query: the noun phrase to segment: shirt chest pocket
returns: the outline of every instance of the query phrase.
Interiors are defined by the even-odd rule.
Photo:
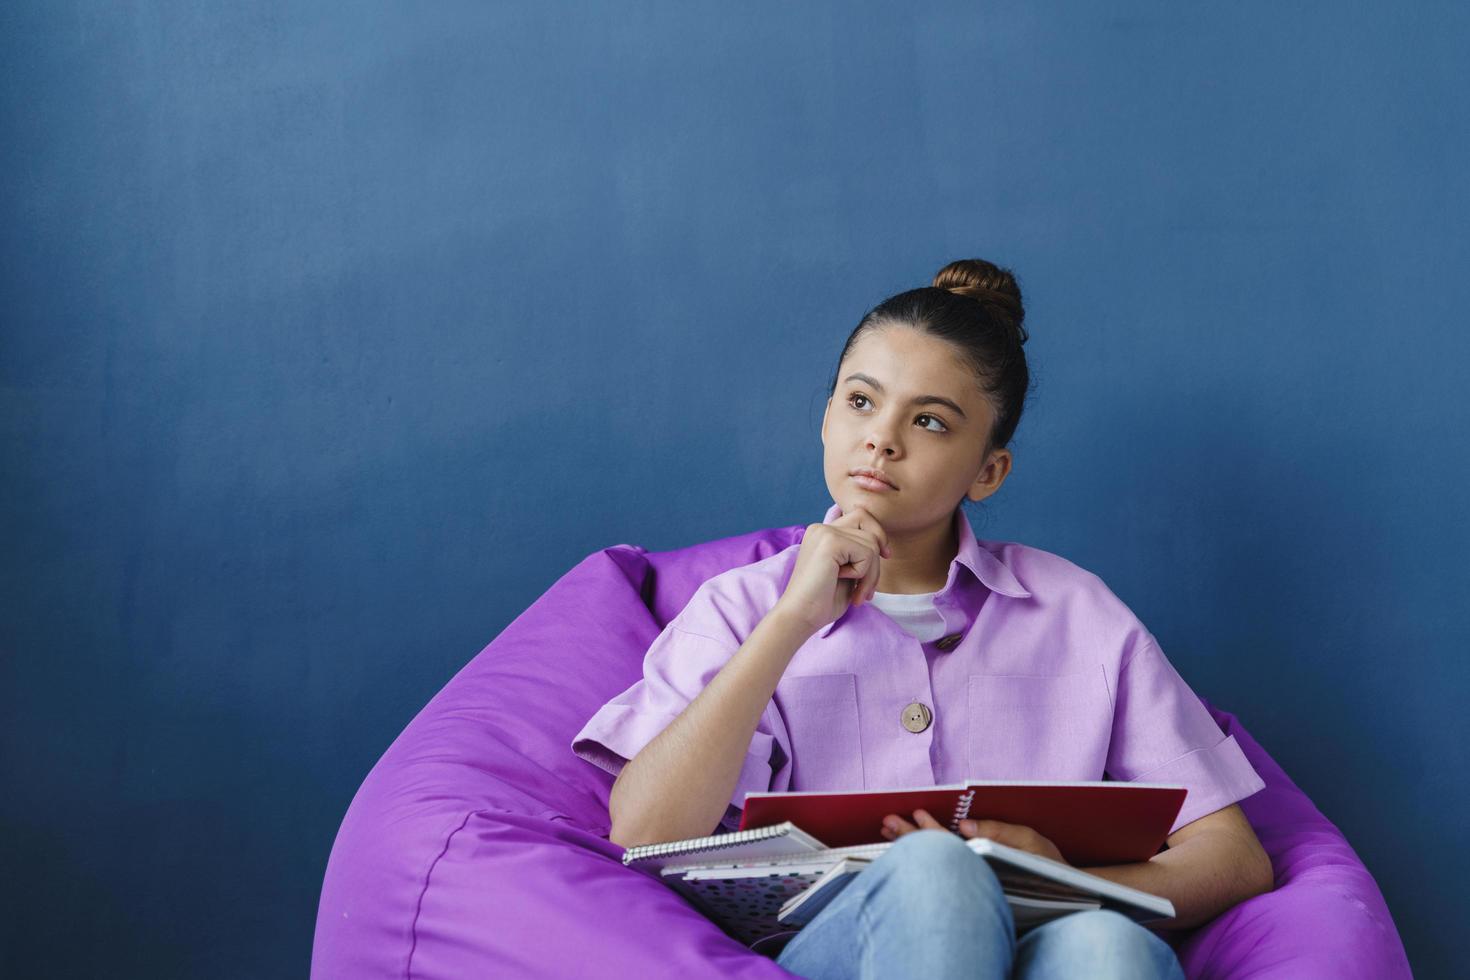
[[[967,778],[1073,781],[1102,779],[1111,734],[1112,708],[1104,671],[1101,664],[1084,671],[1065,675],[969,675],[967,695]]]
[[[778,686],[780,705],[791,743],[791,791],[862,789],[864,785],[856,675],[851,673],[784,676]]]

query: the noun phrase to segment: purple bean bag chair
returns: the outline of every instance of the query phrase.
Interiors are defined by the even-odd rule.
[[[409,724],[369,773],[344,817],[326,868],[315,933],[311,975],[316,978],[414,978],[639,976],[792,977],[771,958],[745,949],[653,876],[621,865],[622,848],[608,842],[610,774],[572,754],[570,740],[597,708],[639,678],[646,648],[704,580],[727,569],[763,559],[801,540],[805,527],[773,528],[662,553],[622,544],[594,552],[562,577],[458,673]],[[1190,932],[1166,934],[1191,978],[1409,978],[1405,951],[1377,885],[1346,840],[1230,714],[1206,704],[1224,732],[1234,735],[1267,786],[1240,804],[1274,862],[1276,887]]]

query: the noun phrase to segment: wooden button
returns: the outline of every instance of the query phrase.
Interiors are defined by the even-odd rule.
[[[901,719],[903,725],[910,733],[920,733],[928,728],[932,719],[932,712],[930,708],[921,702],[915,701],[906,705],[902,712]]]
[[[962,635],[958,633],[943,637],[936,641],[936,646],[942,650],[948,651],[958,644],[962,637]]]

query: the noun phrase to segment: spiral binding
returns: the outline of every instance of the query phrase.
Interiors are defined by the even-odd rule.
[[[630,863],[638,859],[675,854],[694,854],[712,851],[773,837],[785,836],[791,826],[787,823],[682,841],[664,842],[634,846],[624,853],[624,863]]]
[[[959,795],[949,829],[958,834],[960,822],[967,818],[973,801],[977,793],[972,787]]]

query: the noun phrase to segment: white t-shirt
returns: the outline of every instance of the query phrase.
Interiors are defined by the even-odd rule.
[[[899,626],[922,642],[933,642],[946,634],[945,620],[935,605],[934,597],[938,595],[938,591],[919,594],[895,594],[876,591],[870,603],[894,620]]]

